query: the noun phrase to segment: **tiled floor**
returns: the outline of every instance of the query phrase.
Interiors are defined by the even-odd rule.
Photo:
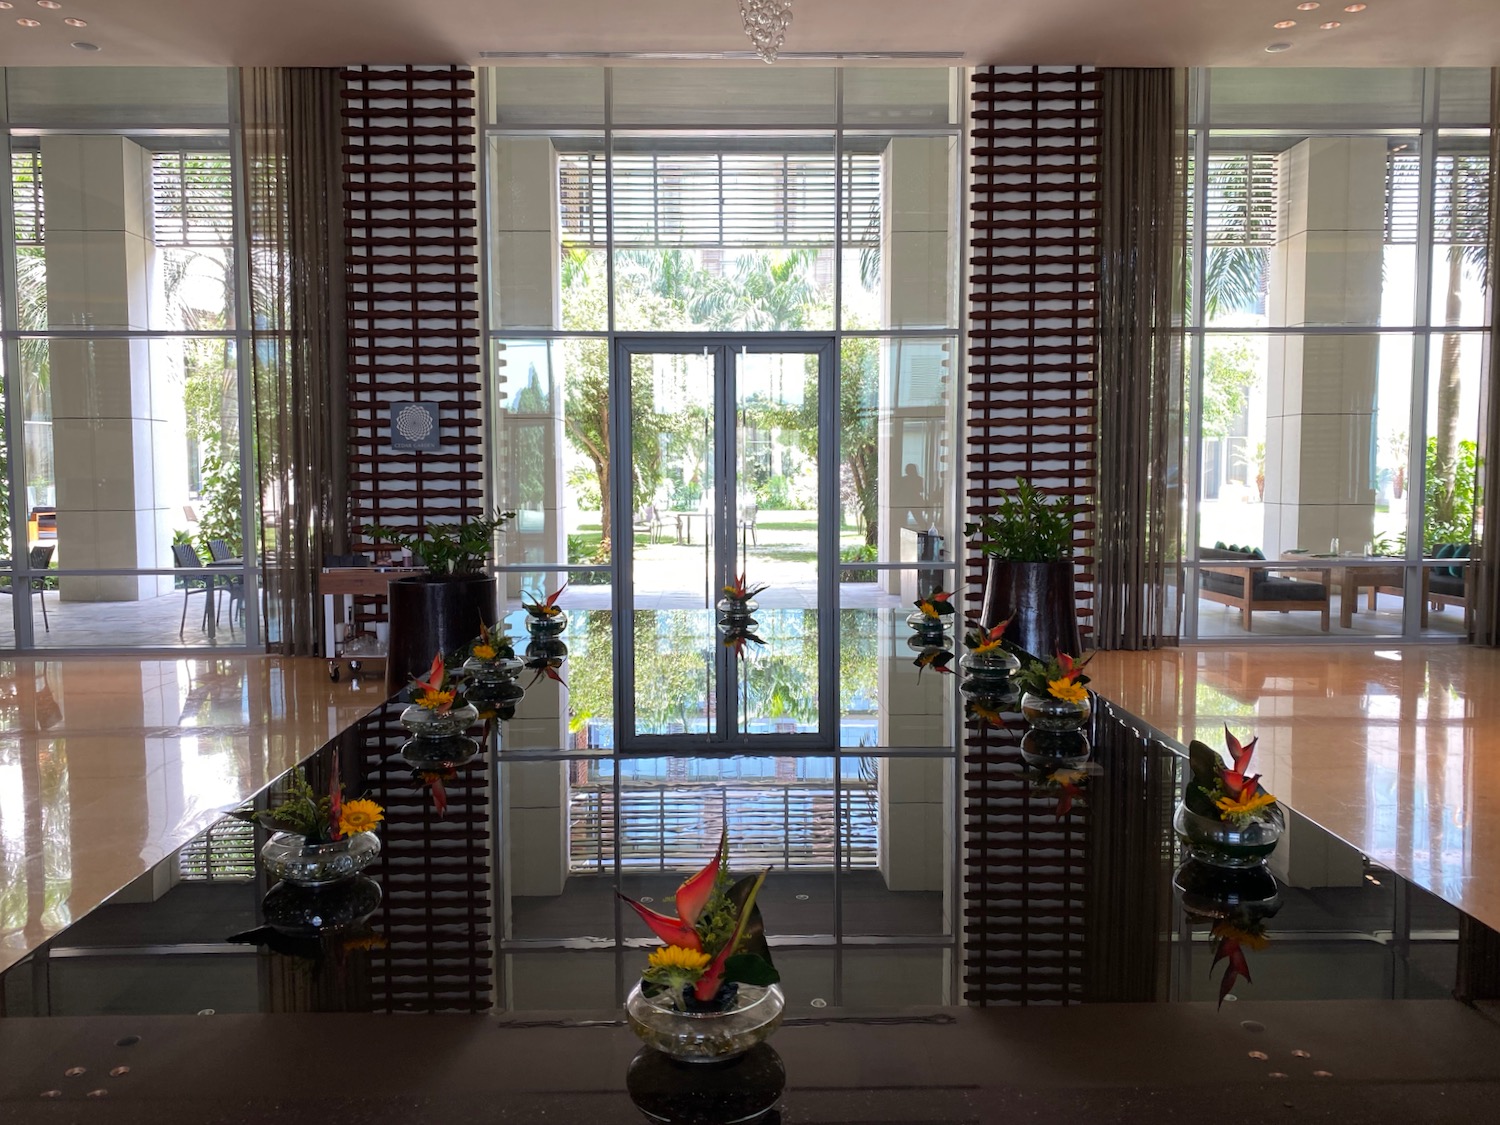
[[[220,591],[218,623],[211,638],[204,619],[205,594],[196,590],[190,594],[184,621],[184,595],[181,591],[136,602],[63,601],[56,590],[32,593],[33,627],[36,647],[44,649],[93,648],[241,648],[245,645],[242,623],[231,621],[227,593]],[[0,647],[13,649],[15,634],[9,599],[0,600]],[[44,622],[41,601],[46,598],[46,617]]]

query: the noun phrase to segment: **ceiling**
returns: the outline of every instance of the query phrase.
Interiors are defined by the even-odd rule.
[[[3,0],[9,10],[0,11],[0,65],[332,65],[365,62],[481,62],[481,52],[688,52],[696,54],[746,50],[736,0],[316,0],[41,0]],[[1352,0],[1323,0],[1318,11],[1300,12],[1290,0],[796,0],[787,52],[916,52],[964,63],[1240,66],[1500,65],[1500,0],[1369,0],[1367,9],[1350,15],[1341,9]],[[1266,45],[1280,41],[1292,47],[1269,55]],[[96,44],[98,52],[73,48],[75,40]],[[1296,19],[1292,29],[1276,30],[1274,21]],[[1319,31],[1318,23],[1339,20],[1337,30]],[[38,20],[37,27],[21,27],[16,19]],[[67,26],[64,19],[84,20],[87,27]]]

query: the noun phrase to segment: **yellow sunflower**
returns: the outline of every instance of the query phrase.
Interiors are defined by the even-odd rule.
[[[473,656],[481,660],[491,660],[495,658],[496,654],[496,649],[492,645],[485,643],[473,645],[471,652]]]
[[[1262,951],[1270,945],[1270,938],[1260,929],[1246,929],[1235,926],[1225,920],[1214,923],[1211,929],[1211,935],[1218,940],[1230,939],[1253,951]]]
[[[343,803],[339,827],[342,834],[349,836],[374,830],[376,826],[383,818],[383,809],[377,802],[367,799],[358,799]]]
[[[1245,817],[1275,802],[1275,797],[1266,791],[1258,789],[1251,798],[1228,796],[1217,799],[1216,804],[1223,814],[1233,817]]]
[[[1075,704],[1081,704],[1087,701],[1087,688],[1064,676],[1055,680],[1048,681],[1049,692],[1053,697]]]
[[[426,709],[437,711],[447,710],[454,702],[455,692],[451,690],[440,691],[424,690],[416,699],[417,704]]]
[[[710,957],[705,952],[684,947],[668,945],[652,951],[648,958],[648,962],[651,968],[662,969],[696,971],[703,969],[710,963]]]

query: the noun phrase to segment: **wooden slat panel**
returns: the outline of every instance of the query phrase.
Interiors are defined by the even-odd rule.
[[[477,179],[473,71],[460,66],[436,67],[353,67],[343,71],[343,171],[349,373],[350,550],[369,551],[374,545],[361,529],[369,523],[418,528],[430,520],[477,515],[483,505],[482,408],[478,276]],[[440,452],[393,454],[388,439],[389,405],[414,400],[439,402]],[[365,601],[358,611],[364,621],[383,617],[379,603]]]
[[[1023,475],[1052,495],[1071,497],[1080,507],[1073,540],[1081,632],[1091,632],[1093,522],[1090,515],[1095,465],[1096,288],[1099,253],[1096,195],[1098,79],[1092,68],[982,68],[974,74],[972,156],[968,401],[968,512],[972,518],[992,509],[995,495]],[[1029,796],[1015,733],[972,725],[966,733],[967,898],[965,989],[970,1003],[1065,1003],[1082,998],[1086,811],[1061,822]],[[982,559],[967,559],[966,596],[976,612],[983,587]]]

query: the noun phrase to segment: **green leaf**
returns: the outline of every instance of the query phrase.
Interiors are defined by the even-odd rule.
[[[1194,784],[1211,789],[1217,781],[1221,760],[1216,751],[1201,741],[1191,740],[1189,747],[1189,758]]]
[[[760,986],[766,986],[780,982],[779,973],[767,960],[753,953],[739,953],[727,959],[722,980],[729,982],[735,982]]]
[[[751,902],[749,916],[745,921],[735,955],[746,954],[756,956],[774,969],[771,953],[765,937],[763,920],[758,905]],[[761,875],[751,875],[738,880],[727,892],[727,896],[738,911],[743,911],[746,902],[754,890]]]

